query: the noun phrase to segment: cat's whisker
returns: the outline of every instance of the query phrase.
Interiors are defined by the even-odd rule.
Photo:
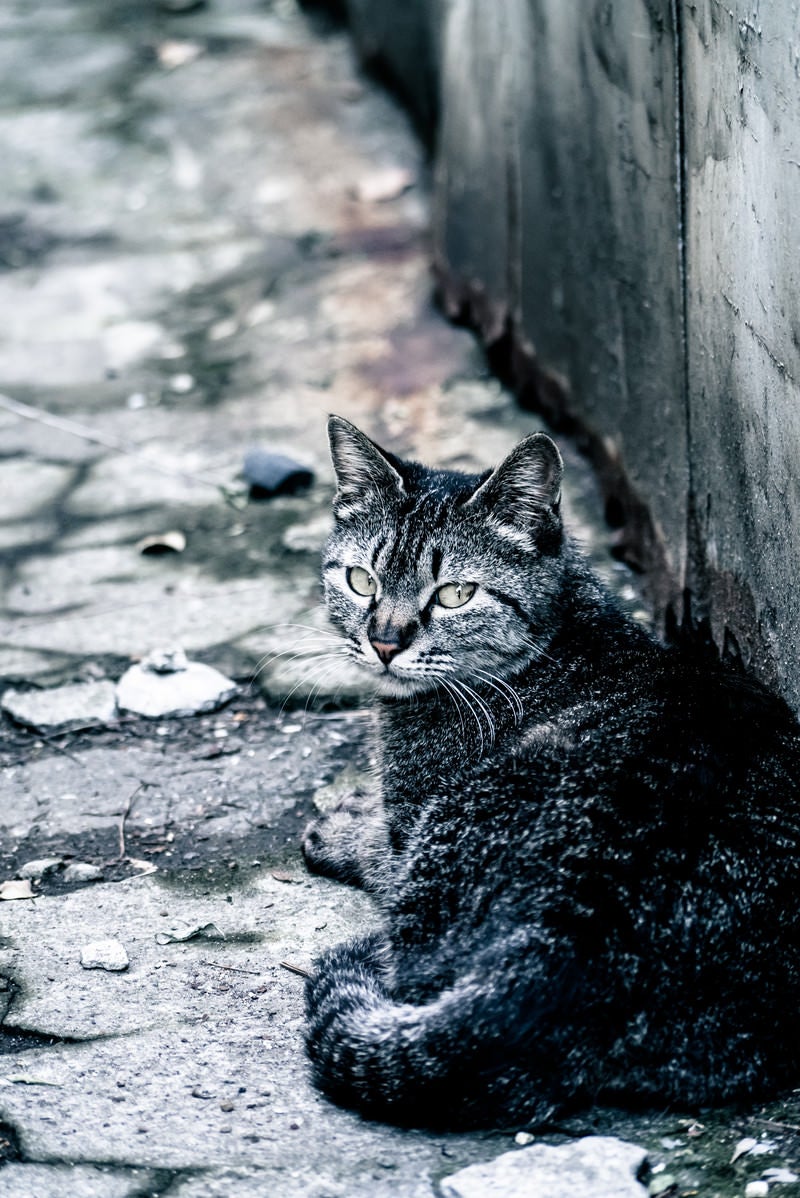
[[[476,711],[475,707],[465,691],[474,696],[474,692],[459,680],[454,678],[450,678],[450,685],[454,687],[469,711],[475,721],[480,741],[479,756],[483,756],[485,746],[482,723],[479,711]]]
[[[462,680],[458,679],[461,687],[466,690],[475,702],[487,721],[489,732],[489,746],[493,745],[495,738],[496,728],[493,716],[491,710],[485,700],[471,687]]]
[[[323,666],[329,670],[334,670],[343,658],[342,654],[335,650],[318,654],[314,658],[299,662],[300,667],[306,667],[310,670]],[[306,673],[296,681],[281,703],[280,711],[282,715],[286,707],[298,689],[309,681]]]
[[[312,686],[306,699],[303,710],[303,729],[305,730],[306,724],[309,717],[309,707],[312,702],[319,694],[323,686],[328,684],[329,680],[333,677],[335,679],[337,662],[330,662],[320,670],[317,682]],[[341,684],[334,692],[333,698],[335,702],[341,690]]]
[[[452,702],[458,716],[461,729],[462,738],[466,739],[466,728],[461,710],[461,706],[458,695],[451,687],[446,677],[440,676],[436,679],[434,684],[438,691],[439,681],[441,683]]]
[[[524,637],[521,642],[531,651],[534,660],[538,661],[543,660],[555,665],[559,664],[556,658],[551,655],[537,642],[528,637]]]
[[[504,699],[511,709],[516,726],[520,724],[524,715],[524,708],[518,692],[503,679],[480,670],[474,671],[491,689],[495,691]]]
[[[249,684],[253,683],[262,672],[277,661],[286,666],[305,659],[312,660],[320,654],[338,651],[339,646],[332,646],[324,642],[319,645],[310,643],[286,649],[275,650],[262,656],[252,671]]]

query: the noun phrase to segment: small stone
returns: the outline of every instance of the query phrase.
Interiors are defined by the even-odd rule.
[[[745,1188],[745,1198],[767,1198],[769,1191],[769,1183],[764,1180],[756,1180],[748,1183]]]
[[[214,341],[223,340],[233,336],[237,333],[239,327],[236,321],[232,318],[227,318],[217,322],[209,328],[207,335],[210,340]]]
[[[186,547],[186,536],[181,530],[170,530],[164,533],[149,535],[140,540],[135,547],[140,554],[147,556],[162,556],[169,553],[182,553]]]
[[[526,1146],[534,1142],[535,1138],[531,1133],[521,1131],[515,1135],[514,1140],[517,1145],[522,1146]]]
[[[388,167],[378,170],[360,180],[353,189],[352,194],[361,203],[385,203],[395,199],[414,186],[415,180],[413,173],[406,169],[399,167]]]
[[[467,1167],[441,1181],[440,1188],[445,1198],[552,1198],[556,1195],[568,1195],[572,1198],[644,1198],[645,1191],[635,1178],[646,1158],[646,1151],[638,1146],[610,1137],[593,1137],[557,1146],[537,1144],[506,1153],[491,1161]]]
[[[216,710],[230,700],[238,691],[236,683],[211,667],[187,660],[181,650],[163,650],[155,652],[127,671],[117,685],[117,702],[120,709],[138,714],[151,719],[186,716]]]
[[[160,65],[169,70],[173,70],[191,63],[202,54],[203,47],[195,42],[175,40],[171,39],[160,43],[157,48],[157,56]]]
[[[129,958],[123,945],[119,940],[108,938],[89,943],[82,948],[80,962],[84,969],[100,969],[113,972],[125,971],[129,965]]]
[[[75,862],[66,867],[62,876],[64,881],[68,883],[83,883],[103,880],[104,875],[101,869],[95,865],[89,863]]]
[[[177,394],[185,394],[191,391],[195,385],[194,377],[188,373],[179,373],[171,377],[169,384],[171,390]]]
[[[45,876],[56,872],[64,863],[62,858],[45,858],[30,861],[25,863],[18,869],[17,873],[20,878],[25,878],[38,881]]]
[[[157,0],[158,7],[165,12],[172,14],[181,14],[191,12],[205,6],[207,0]]]
[[[114,684],[106,680],[66,685],[51,689],[24,691],[9,689],[4,692],[0,704],[5,712],[17,723],[41,731],[52,732],[73,728],[108,724],[114,722],[117,715]]]
[[[291,552],[307,552],[320,553],[331,531],[331,519],[327,514],[305,524],[292,525],[284,531],[282,538],[282,545]]]
[[[673,1190],[676,1184],[675,1178],[669,1173],[664,1172],[652,1179],[648,1188],[648,1193],[652,1198],[656,1198],[660,1195],[665,1195]]]
[[[254,447],[245,454],[243,469],[244,477],[249,484],[251,497],[265,499],[280,495],[293,494],[300,490],[307,489],[313,482],[313,472],[286,455]]]

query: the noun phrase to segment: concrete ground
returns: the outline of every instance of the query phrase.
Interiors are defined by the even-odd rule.
[[[362,895],[305,873],[296,847],[304,821],[369,760],[367,699],[331,656],[318,603],[316,566],[333,486],[323,426],[329,410],[350,417],[396,451],[455,466],[489,465],[535,425],[493,381],[469,332],[449,327],[433,306],[426,251],[426,173],[417,145],[391,101],[356,74],[345,35],[312,27],[291,1],[221,0],[174,17],[153,4],[10,1],[0,14],[0,312],[0,679],[36,702],[66,683],[111,680],[153,649],[175,646],[237,679],[239,694],[221,711],[174,720],[76,713],[75,726],[32,728],[6,716],[0,728],[0,883],[19,882],[35,897],[0,902],[0,1196],[221,1198],[256,1195],[432,1198],[443,1178],[515,1147],[514,1130],[499,1135],[435,1136],[369,1124],[326,1103],[307,1083],[302,1047],[302,974],[320,949],[369,926],[374,916]],[[691,1150],[690,1115],[648,1119],[595,1113],[561,1132],[612,1131],[642,1143],[689,1188],[694,1172],[718,1182],[715,1161],[671,1160]],[[610,556],[591,477],[567,444],[569,517],[598,565],[635,611],[636,589]],[[242,476],[243,456],[254,445],[285,453],[315,473],[311,489],[266,500],[252,497]],[[121,942],[130,964],[122,973],[81,967],[85,946],[109,938]],[[745,1152],[731,1177],[703,1193],[738,1193],[757,1167]],[[717,1127],[724,1154],[752,1125],[731,1118]],[[97,867],[101,880],[73,879],[75,863]],[[782,1166],[788,1158],[778,1126],[768,1132]],[[177,551],[142,552],[170,532]]]

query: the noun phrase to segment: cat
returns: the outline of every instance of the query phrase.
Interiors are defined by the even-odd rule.
[[[309,869],[363,887],[375,897],[382,930],[324,953],[306,985],[307,1045],[313,1080],[330,1098],[371,1118],[438,1129],[537,1127],[593,1101],[694,1105],[760,1097],[800,1083],[800,731],[788,707],[742,673],[662,644],[622,612],[563,529],[560,509],[561,457],[545,433],[527,436],[495,470],[476,475],[423,467],[384,451],[348,421],[333,416],[328,429],[336,475],[335,522],[322,562],[328,613],[349,654],[376,682],[379,776],[375,796],[358,795],[305,831],[303,850]]]

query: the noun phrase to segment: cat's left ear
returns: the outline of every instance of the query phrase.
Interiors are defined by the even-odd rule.
[[[556,444],[544,433],[534,433],[522,440],[472,495],[467,506],[481,505],[489,510],[494,521],[517,531],[536,535],[544,531],[561,527],[559,511],[563,470],[563,462]]]

